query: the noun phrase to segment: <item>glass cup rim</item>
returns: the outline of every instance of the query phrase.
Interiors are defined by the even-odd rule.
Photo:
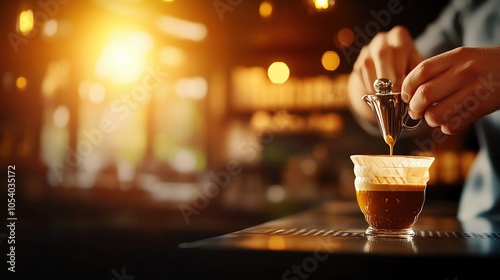
[[[393,155],[373,154],[357,154],[355,155],[351,155],[350,158],[368,158],[366,157],[375,158],[397,158],[418,159],[429,160],[433,160],[436,158],[431,156],[410,155]]]
[[[384,170],[404,168],[430,168],[435,160],[435,158],[431,156],[421,156],[419,155],[415,156],[411,155],[382,155],[378,154],[368,155],[351,155],[350,158],[354,165],[355,169],[360,167],[371,168],[377,168],[380,170],[384,169]]]

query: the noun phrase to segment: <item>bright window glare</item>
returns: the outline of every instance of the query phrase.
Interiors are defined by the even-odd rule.
[[[121,34],[111,38],[110,40],[103,50],[102,55],[96,65],[96,75],[102,78],[108,77],[119,83],[125,83],[133,81],[141,75],[145,67],[147,54],[152,47],[152,39],[150,35],[140,32],[134,32],[126,34]]]

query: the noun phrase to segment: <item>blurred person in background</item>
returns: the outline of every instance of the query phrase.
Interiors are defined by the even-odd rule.
[[[401,92],[403,100],[409,104],[409,114],[412,119],[424,119],[430,127],[439,127],[444,134],[451,135],[474,123],[480,148],[474,163],[467,176],[458,207],[458,218],[463,221],[478,217],[486,217],[492,219],[500,219],[500,23],[500,0],[452,0],[442,11],[435,21],[428,25],[422,33],[415,40],[404,26],[397,26],[386,32],[380,32],[367,45],[362,48],[350,74],[348,89],[351,109],[363,128],[371,127],[366,123],[376,126],[374,114],[361,98],[364,94],[374,93],[373,82],[379,78],[389,78],[393,83],[393,92]]]

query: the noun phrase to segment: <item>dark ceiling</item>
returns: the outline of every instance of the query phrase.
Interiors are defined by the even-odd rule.
[[[237,61],[244,64],[251,64],[257,61],[267,59],[271,61],[282,58],[291,61],[295,60],[301,65],[300,69],[304,75],[324,71],[319,63],[312,64],[307,61],[319,61],[322,54],[328,50],[342,51],[334,41],[336,33],[343,28],[347,28],[363,30],[388,30],[396,25],[406,25],[414,35],[418,35],[425,28],[426,24],[435,18],[448,1],[433,1],[433,10],[429,10],[429,3],[422,1],[372,1],[350,0],[337,0],[334,7],[330,10],[322,12],[312,12],[306,8],[305,0],[273,0],[273,13],[270,18],[262,19],[258,13],[258,8],[261,1],[243,1],[231,11],[225,11],[223,21],[212,20],[212,31],[219,33],[226,42],[229,54]],[[346,72],[351,70],[351,63],[344,61],[339,68],[339,72]],[[389,13],[388,3],[395,6],[401,11],[397,14]],[[382,14],[391,16],[383,23]],[[212,19],[218,15],[213,11]],[[375,18],[374,14],[380,15],[379,19]],[[370,31],[364,32],[370,37]]]

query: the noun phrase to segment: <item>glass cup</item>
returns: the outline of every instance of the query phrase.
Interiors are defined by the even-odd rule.
[[[429,179],[429,169],[435,157],[416,156],[382,155],[351,155],[351,159],[354,164],[355,186],[357,202],[369,226],[364,233],[368,236],[385,237],[410,238],[415,235],[413,227],[424,206],[426,186]]]

